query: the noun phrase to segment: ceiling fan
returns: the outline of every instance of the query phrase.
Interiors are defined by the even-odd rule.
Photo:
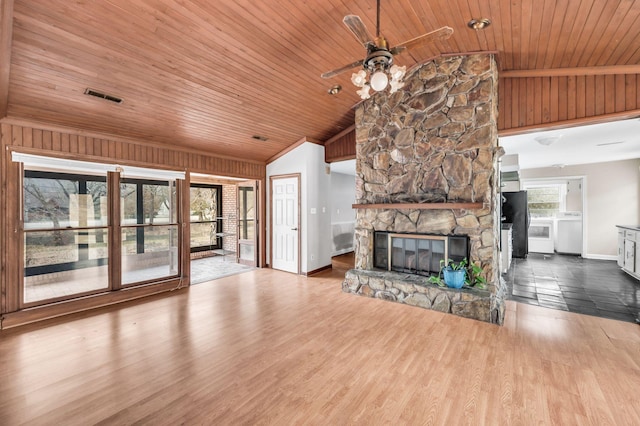
[[[394,56],[415,47],[440,40],[448,39],[454,30],[447,26],[419,36],[391,48],[384,36],[380,35],[380,0],[377,0],[376,29],[376,37],[372,37],[360,17],[356,15],[348,15],[344,17],[343,22],[354,35],[359,42],[368,50],[365,58],[328,72],[322,74],[321,78],[331,78],[359,66],[363,68],[358,72],[353,74],[351,79],[353,84],[361,89],[356,92],[364,99],[370,98],[369,92],[372,87],[376,91],[383,91],[389,83],[390,78],[391,94],[404,86],[402,79],[406,71],[406,67],[393,64]],[[370,75],[370,81],[367,81],[367,71]]]

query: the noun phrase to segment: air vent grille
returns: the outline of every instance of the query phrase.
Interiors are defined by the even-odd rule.
[[[113,96],[102,93],[92,89],[87,88],[84,93],[84,94],[95,97],[107,100],[115,103],[120,104],[124,101],[122,100],[124,99]]]

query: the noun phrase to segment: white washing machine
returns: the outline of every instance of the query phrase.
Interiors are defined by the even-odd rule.
[[[570,254],[582,254],[582,212],[564,212],[557,214],[555,222],[556,227],[555,238],[555,251],[559,253]]]

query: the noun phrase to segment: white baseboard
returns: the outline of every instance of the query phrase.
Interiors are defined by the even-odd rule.
[[[608,260],[617,261],[617,256],[615,255],[611,255],[591,254],[588,254],[581,256],[586,259],[601,260]]]
[[[355,251],[353,247],[349,247],[351,248],[347,248],[333,252],[331,253],[331,257],[333,257],[351,252]]]

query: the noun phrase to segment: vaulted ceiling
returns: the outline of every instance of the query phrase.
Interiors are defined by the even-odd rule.
[[[371,32],[375,32],[376,4],[375,0],[99,0],[1,0],[0,57],[0,116],[15,121],[33,121],[264,162],[304,137],[323,142],[353,124],[353,106],[359,102],[348,72],[329,80],[320,78],[321,73],[364,58],[365,50],[342,23],[344,15],[358,14]],[[445,25],[454,29],[452,37],[396,56],[396,63],[410,66],[441,54],[495,51],[500,70],[500,129],[504,134],[640,115],[640,0],[494,0],[382,0],[381,31],[392,46]],[[478,32],[466,26],[472,18],[490,18],[491,26]],[[124,99],[118,104],[84,94],[86,88]],[[338,95],[329,95],[327,89],[338,84],[344,89]]]

